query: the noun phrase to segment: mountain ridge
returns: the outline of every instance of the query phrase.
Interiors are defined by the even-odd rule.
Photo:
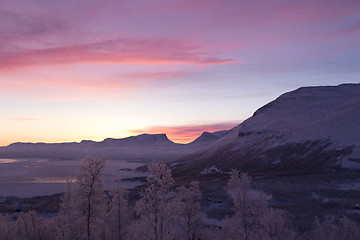
[[[0,147],[0,158],[43,158],[66,159],[79,159],[87,155],[97,155],[104,156],[110,159],[124,159],[140,161],[145,161],[157,159],[162,161],[177,158],[187,154],[199,151],[219,138],[207,139],[207,141],[199,140],[200,141],[186,144],[176,143],[167,138],[167,134],[149,134],[145,133],[140,135],[121,138],[107,138],[101,141],[83,140],[79,142],[45,143],[41,142],[35,143],[30,143],[16,142],[4,147]],[[221,131],[216,133],[221,135]]]
[[[147,139],[148,141],[146,142],[150,142],[151,137],[154,141],[161,142],[161,140],[171,143],[177,144],[172,141],[168,139],[166,134],[149,134],[145,133],[139,135],[126,137],[124,138],[105,138],[104,140],[100,141],[86,140],[82,140],[79,142],[63,142],[55,143],[35,142],[36,143],[30,142],[16,142],[12,143],[7,146],[0,147],[0,148],[18,145],[35,145],[35,144],[39,145],[44,144],[44,145],[65,144],[85,144],[89,143],[96,144],[106,143],[129,142],[136,142],[137,139],[140,139],[139,143],[145,143]]]
[[[208,144],[217,140],[224,136],[225,136],[228,131],[226,130],[221,130],[223,131],[209,132],[205,131],[197,138],[193,141],[188,144]]]

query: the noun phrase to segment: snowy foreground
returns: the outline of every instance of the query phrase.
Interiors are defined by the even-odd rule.
[[[142,191],[140,197],[134,205],[129,204],[127,190],[118,185],[108,193],[104,191],[102,177],[105,166],[105,160],[101,158],[86,157],[82,162],[77,177],[77,182],[75,186],[69,183],[67,191],[62,197],[59,215],[50,219],[41,218],[34,212],[21,213],[15,216],[0,216],[0,239],[127,239],[259,239],[301,239],[302,234],[295,232],[287,211],[269,207],[264,193],[251,190],[251,178],[246,174],[233,170],[226,186],[226,190],[233,202],[233,214],[222,221],[209,220],[201,210],[200,202],[202,197],[198,182],[192,182],[189,186],[174,188],[174,180],[168,167],[163,163],[153,163],[148,166],[147,186]],[[358,224],[344,217],[334,222],[330,216],[322,221],[315,217],[313,227],[304,239],[358,239],[360,228]]]

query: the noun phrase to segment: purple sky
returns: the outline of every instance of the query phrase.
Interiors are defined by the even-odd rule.
[[[0,125],[0,146],[17,141],[46,142],[79,141],[83,139],[101,140],[107,137],[124,137],[144,132],[155,133],[167,133],[171,140],[182,142],[191,141],[204,130],[213,131],[232,127],[249,117],[258,108],[285,92],[302,86],[325,85],[336,85],[341,83],[360,82],[360,1],[305,0],[297,1],[186,0],[143,1],[45,0],[40,1],[0,0]]]

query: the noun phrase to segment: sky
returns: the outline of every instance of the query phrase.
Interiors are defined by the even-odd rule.
[[[90,0],[0,0],[0,147],[15,142],[57,142],[80,141],[84,139],[99,141],[109,137],[120,138],[143,133],[166,133],[171,141],[185,143],[193,140],[204,131],[214,131],[232,128],[250,116],[259,108],[283,93],[304,86],[333,85],[360,82],[360,1],[342,0],[263,1],[223,0],[104,0],[100,1]]]

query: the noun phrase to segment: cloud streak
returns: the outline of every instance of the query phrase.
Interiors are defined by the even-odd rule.
[[[34,121],[39,120],[35,118],[21,117],[13,117],[11,118],[6,118],[4,119],[15,121],[23,122]]]
[[[43,66],[56,64],[109,63],[144,64],[199,64],[203,65],[212,64],[220,64],[238,62],[242,62],[234,59],[225,59],[212,56],[198,50],[199,47],[190,43],[177,40],[167,39],[119,39],[115,40],[107,40],[99,42],[80,44],[66,47],[50,48],[9,53],[0,53],[0,69],[9,69],[27,66]]]

